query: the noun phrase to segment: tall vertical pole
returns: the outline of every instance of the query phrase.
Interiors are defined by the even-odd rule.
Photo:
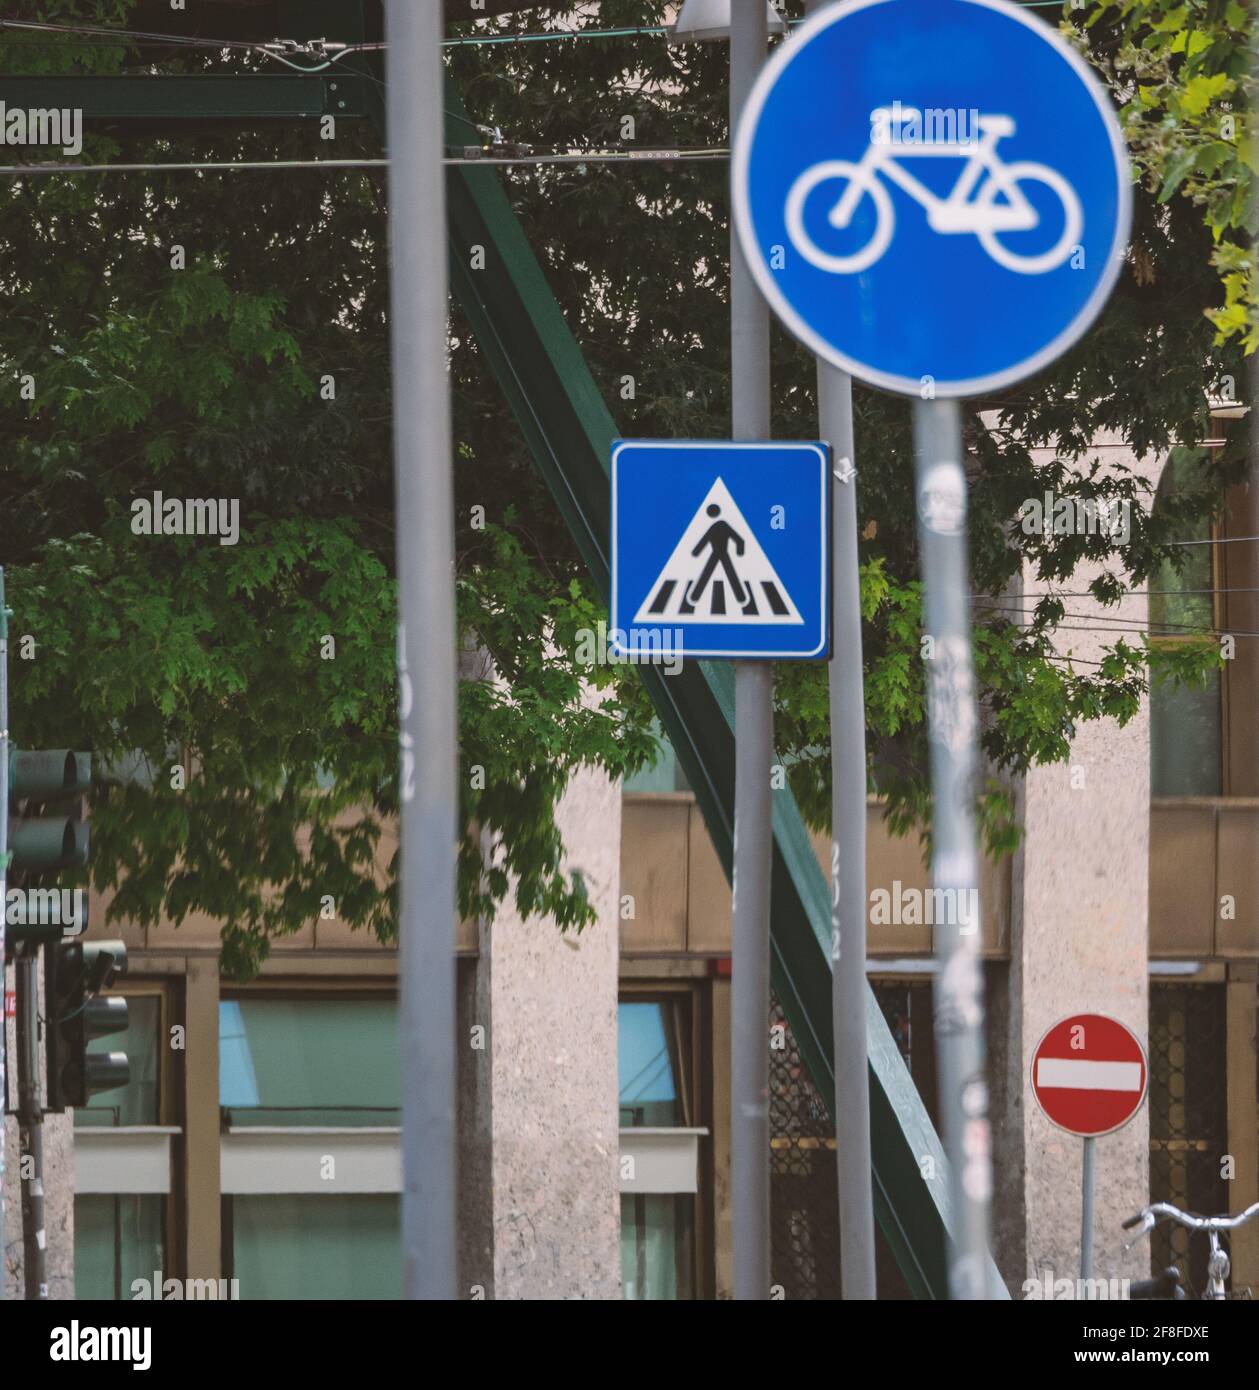
[[[772,853],[771,770],[773,758],[773,668],[769,663],[743,662],[736,664],[736,768],[732,943],[732,1103],[731,1110],[732,1212],[735,1297],[742,1300],[766,1300],[770,1291],[769,1066],[768,1042],[770,953],[769,922]],[[767,439],[770,432],[769,315],[741,251],[732,216],[730,225],[732,438]],[[732,138],[741,109],[765,57],[768,36],[766,5],[746,0],[732,5],[729,109]]]
[[[932,642],[926,660],[933,808],[932,831],[932,878],[946,908],[934,928],[936,963],[934,987],[938,1083],[945,1141],[950,1165],[952,1224],[949,1278],[952,1299],[985,1298],[991,1177],[991,1143],[984,1055],[984,997],[979,951],[982,940],[978,912],[966,910],[978,893],[978,859],[973,807],[977,773],[977,710],[971,652],[966,510],[960,408],[955,400],[914,402],[915,459],[921,564],[925,591],[925,629]]]
[[[1082,1177],[1081,1275],[1081,1279],[1092,1280],[1094,1259],[1095,1161],[1095,1137],[1084,1137],[1083,1142]]]
[[[8,614],[5,598],[4,571],[0,566],[0,1000],[5,999],[7,974],[4,968],[6,915],[2,908],[7,898],[9,771],[10,737],[9,733],[7,620]],[[7,1100],[8,1090],[5,1070],[7,1047],[7,1009],[0,1008],[0,1024],[4,1031],[0,1033],[0,1097]],[[7,1250],[4,1189],[6,1144],[0,1141],[0,1251]],[[5,1297],[5,1280],[0,1269],[0,1301]]]
[[[28,945],[16,959],[18,1110],[21,1153],[25,1170],[21,1181],[22,1197],[23,1265],[26,1300],[46,1300],[48,1296],[46,1265],[45,1205],[43,1183],[43,1116],[39,1086],[40,1055],[38,1022],[39,962],[38,949]]]
[[[832,654],[829,671],[832,790],[831,886],[832,890],[832,1009],[842,1297],[846,1300],[875,1300],[876,1276],[866,1019],[867,900],[866,893],[866,759],[855,457],[851,376],[819,358],[817,364],[819,436],[832,445],[836,483],[832,490],[832,571],[833,583]],[[818,11],[835,0],[808,0],[808,13]]]
[[[866,759],[855,457],[851,376],[819,358],[817,362],[819,437],[832,445],[836,486],[832,486],[833,637],[829,676],[832,788],[831,894],[832,1009],[842,1297],[846,1300],[875,1300],[876,1274],[866,1021],[867,898],[866,893]],[[808,0],[807,11],[812,14],[836,0]]]
[[[874,1300],[876,1283],[866,1017],[867,918],[866,913],[866,764],[862,642],[851,377],[819,359],[817,367],[820,436],[831,443],[835,481],[832,491],[833,640],[829,676],[832,784],[832,1001],[842,1297],[851,1300]]]
[[[413,1299],[451,1299],[456,1290],[455,1070],[455,898],[457,799],[456,653],[450,411],[447,375],[447,267],[443,141],[442,4],[389,0],[387,11],[392,354],[399,626],[401,862],[400,877],[400,951],[404,1295]]]

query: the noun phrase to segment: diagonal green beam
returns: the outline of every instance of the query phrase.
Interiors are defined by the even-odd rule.
[[[596,583],[606,596],[609,588],[609,451],[617,428],[493,169],[452,168],[447,182],[451,284]],[[919,1298],[946,1298],[947,1164],[941,1145],[870,989],[866,1001],[876,1216],[911,1290]],[[772,898],[772,979],[811,1075],[824,1097],[834,1095],[829,946],[830,894],[793,796],[786,788],[775,793]],[[691,662],[674,678],[649,665],[638,669],[697,796],[712,840],[728,878],[732,869],[734,792],[733,677],[729,664]],[[448,144],[461,144],[467,113],[452,81],[447,83]],[[469,269],[474,245],[485,248],[484,269]],[[994,1265],[989,1276],[994,1296],[1006,1296]]]

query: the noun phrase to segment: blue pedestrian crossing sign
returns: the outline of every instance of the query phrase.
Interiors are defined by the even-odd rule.
[[[610,650],[622,659],[640,661],[667,656],[825,660],[829,654],[829,524],[830,456],[828,445],[817,442],[759,442],[620,440],[612,447],[612,586]]]
[[[1107,92],[1088,65],[1037,12],[1006,0],[843,0],[808,19],[765,65],[742,111],[732,157],[732,203],[742,250],[765,297],[786,325],[814,352],[871,385],[926,398],[985,394],[1031,375],[1059,356],[1089,328],[1115,283],[1125,254],[1131,217],[1131,181],[1122,135]]]

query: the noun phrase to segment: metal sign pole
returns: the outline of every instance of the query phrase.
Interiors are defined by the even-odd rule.
[[[945,921],[934,926],[936,962],[934,993],[940,1105],[950,1169],[953,1222],[949,1281],[953,1299],[984,1299],[991,1188],[991,1143],[985,1068],[984,1009],[979,913],[967,909],[978,893],[978,858],[972,801],[977,771],[977,709],[971,653],[966,514],[960,408],[956,400],[933,400],[914,403],[915,462],[921,562],[925,593],[924,630],[934,646],[926,652],[933,808],[932,878]]]
[[[832,490],[833,653],[829,668],[832,787],[832,1001],[842,1297],[846,1300],[875,1300],[876,1280],[866,1023],[867,900],[866,895],[866,763],[859,567],[851,375],[817,358],[819,436],[832,445],[836,486]],[[808,0],[809,15],[835,0]]]
[[[9,753],[10,749],[7,660],[8,614],[5,598],[4,571],[0,566],[0,999],[6,1007],[0,1008],[0,1018],[4,1031],[0,1036],[0,1095],[7,1104],[8,1082],[5,1068],[7,1052],[7,972],[4,967],[6,914],[3,909],[7,895],[9,769]],[[5,1145],[0,1142],[0,1250],[7,1250],[5,1198]],[[0,1301],[5,1298],[4,1277],[0,1270]]]
[[[770,890],[772,855],[771,773],[773,758],[773,667],[769,662],[736,663],[736,776],[732,923],[732,1085],[731,1108],[732,1213],[735,1297],[744,1300],[767,1300],[770,1286],[768,1094],[769,1090]],[[769,312],[756,287],[730,219],[732,439],[768,439],[770,431],[769,369]],[[730,127],[732,131],[765,57],[768,36],[765,5],[744,3],[731,6]]]
[[[1095,1178],[1095,1151],[1096,1139],[1090,1136],[1083,1138],[1082,1206],[1081,1251],[1081,1278],[1087,1280],[1093,1277]]]
[[[400,947],[404,1293],[410,1299],[452,1299],[456,1291],[455,1068],[455,888],[457,828],[457,751],[453,512],[447,348],[447,249],[442,139],[442,5],[389,0],[386,23],[390,57],[387,94],[390,210],[394,441],[399,619],[401,869],[399,941]]]
[[[842,1298],[873,1301],[876,1285],[866,1021],[867,916],[866,911],[866,766],[862,646],[851,376],[818,359],[819,435],[831,443],[836,484],[832,489],[833,653],[829,669],[832,787],[832,1001]]]

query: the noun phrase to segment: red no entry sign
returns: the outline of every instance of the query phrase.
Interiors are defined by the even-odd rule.
[[[1046,1033],[1036,1049],[1032,1061],[1032,1089],[1044,1113],[1055,1125],[1085,1139],[1109,1133],[1126,1124],[1143,1104],[1148,1082],[1148,1065],[1143,1047],[1133,1032],[1121,1022],[1103,1015],[1083,1014],[1062,1019]]]

